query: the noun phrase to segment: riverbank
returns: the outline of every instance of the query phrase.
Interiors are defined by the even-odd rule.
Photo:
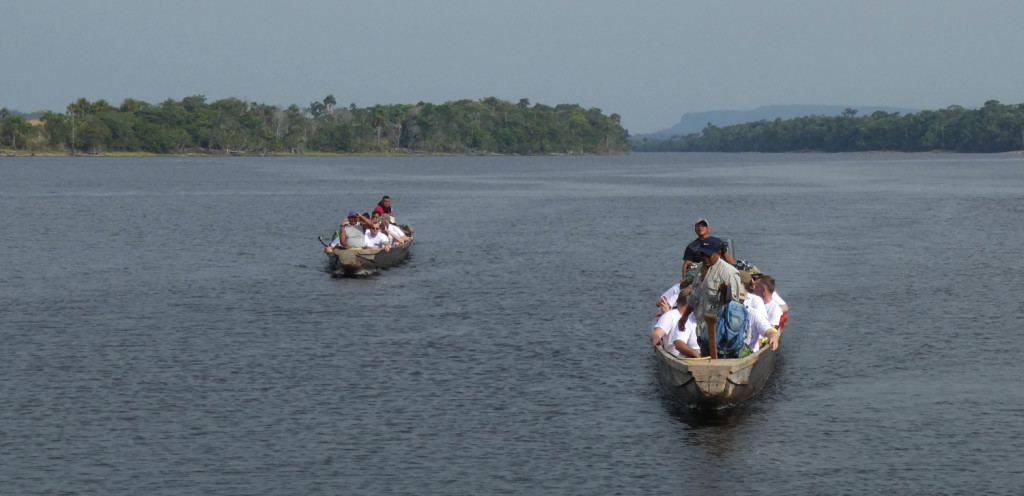
[[[451,156],[456,157],[479,156],[483,157],[488,156],[590,156],[617,155],[627,155],[630,153],[603,154],[585,153],[567,153],[529,154],[467,153],[433,153],[397,151],[399,152],[344,153],[307,152],[298,154],[294,153],[243,153],[239,152],[223,153],[192,153],[170,154],[157,154],[145,152],[123,152],[89,153],[77,152],[72,156],[81,157],[438,157]],[[7,157],[71,157],[71,153],[49,152],[36,152],[17,150],[6,150],[0,149],[0,158]]]

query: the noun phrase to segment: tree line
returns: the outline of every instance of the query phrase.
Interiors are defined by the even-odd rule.
[[[68,105],[65,113],[43,112],[37,125],[4,109],[0,110],[0,146],[22,151],[72,153],[144,152],[158,154],[237,154],[374,153],[486,154],[613,154],[629,152],[628,132],[621,126],[619,114],[604,115],[599,108],[585,109],[575,104],[546,105],[530,103],[525,97],[515,104],[492,97],[435,104],[428,103],[339,107],[333,94],[302,109],[295,105],[284,108],[229,98],[208,103],[204,95],[193,95],[177,101],[170,99],[156,105],[128,98],[117,108],[104,100],[81,99]]]
[[[762,121],[722,127],[709,124],[699,133],[662,140],[641,140],[633,142],[633,151],[738,152],[780,152],[813,151],[829,152],[896,151],[909,152],[942,151],[973,153],[1005,152],[1024,149],[1024,104],[1006,105],[991,99],[978,109],[967,109],[956,105],[943,109],[904,114],[879,111],[858,118],[856,109],[847,109],[839,116],[809,116],[786,120]]]

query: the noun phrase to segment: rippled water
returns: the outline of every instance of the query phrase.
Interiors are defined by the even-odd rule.
[[[794,155],[637,154],[623,157],[265,158],[5,158],[0,167],[0,494],[649,494],[657,492],[796,494],[1017,494],[1024,483],[1024,409],[1019,325],[1024,203],[1024,159],[1019,155],[798,154]],[[737,255],[775,276],[791,311],[781,360],[765,392],[726,414],[696,414],[674,404],[660,390],[647,340],[655,297],[676,279],[683,247],[699,217],[710,218],[713,234],[733,239]],[[350,208],[369,210],[383,193],[392,196],[397,220],[417,229],[409,263],[369,278],[335,279],[325,273],[317,235],[328,235]]]

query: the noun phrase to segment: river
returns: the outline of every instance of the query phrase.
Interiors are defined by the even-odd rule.
[[[874,154],[645,154],[599,157],[2,158],[0,170],[0,494],[208,495],[351,494],[800,494],[1016,494],[1024,483],[1024,389],[1021,385],[1020,319],[1024,204],[1024,158],[1020,155]],[[737,255],[773,277],[791,309],[779,364],[765,391],[737,409],[717,414],[694,413],[675,404],[661,390],[648,340],[656,297],[678,278],[682,251],[701,217],[710,220],[712,235],[732,239]],[[368,212],[384,193],[391,196],[397,221],[416,228],[409,262],[369,278],[331,278],[315,237],[332,233],[350,208]]]

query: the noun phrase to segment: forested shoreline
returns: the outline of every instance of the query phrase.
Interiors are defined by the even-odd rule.
[[[45,112],[35,121],[0,108],[0,155],[46,154],[269,155],[340,154],[617,154],[634,152],[856,152],[871,151],[992,153],[1024,150],[1024,104],[1006,105],[992,99],[976,110],[953,105],[945,109],[903,114],[880,111],[858,117],[856,109],[848,109],[839,116],[811,116],[718,127],[709,123],[702,132],[660,140],[630,140],[618,114],[604,115],[600,109],[568,104],[549,106],[521,99],[517,104],[491,97],[476,101],[462,100],[437,105],[429,103],[338,107],[332,94],[303,108],[293,105],[286,108],[229,98],[208,103],[202,94],[177,100],[169,99],[156,105],[128,98],[116,108],[103,100],[89,101],[83,98],[67,106],[66,113]]]
[[[429,103],[338,107],[332,94],[303,108],[293,105],[286,108],[229,98],[208,103],[204,95],[193,95],[178,101],[170,99],[156,105],[128,98],[116,108],[103,100],[89,101],[83,98],[67,106],[66,113],[44,112],[35,123],[4,109],[0,110],[0,153],[98,154],[117,153],[244,155],[290,154],[620,154],[629,152],[628,132],[621,126],[619,114],[604,115],[599,108],[585,109],[576,104],[542,105],[522,99],[516,104],[490,97],[478,101],[462,100],[437,105]]]
[[[880,111],[859,117],[856,110],[848,109],[840,116],[811,116],[785,120],[761,121],[722,127],[709,124],[702,132],[660,140],[638,140],[633,142],[633,152],[800,152],[805,151],[836,152],[890,151],[913,152],[940,151],[971,153],[988,153],[1024,150],[1024,104],[1005,105],[991,99],[978,109],[968,109],[954,105],[945,109],[904,114]]]

